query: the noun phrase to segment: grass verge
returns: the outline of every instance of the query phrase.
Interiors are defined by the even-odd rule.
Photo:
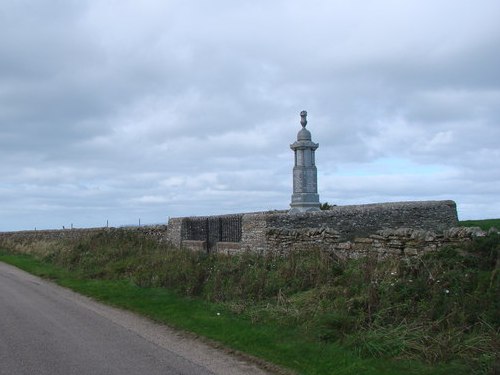
[[[417,374],[455,374],[466,373],[465,368],[458,364],[430,366],[414,361],[396,361],[385,358],[361,358],[353,352],[335,343],[322,343],[305,341],[301,333],[292,327],[285,328],[281,325],[254,323],[243,317],[236,315],[221,304],[207,302],[200,299],[184,297],[163,288],[140,287],[126,280],[110,280],[86,279],[61,267],[36,259],[30,255],[16,254],[0,251],[0,260],[15,266],[38,276],[52,280],[60,285],[103,302],[139,313],[159,322],[215,340],[231,348],[262,358],[285,368],[291,369],[302,374]]]
[[[74,242],[30,240],[2,241],[0,247],[8,249],[0,255],[0,259],[102,301],[143,314],[155,320],[220,342],[228,347],[259,357],[302,374],[493,374],[499,363],[500,291],[499,265],[500,235],[493,234],[457,248],[447,248],[418,257],[408,258],[340,260],[330,253],[318,251],[291,251],[286,257],[275,254],[260,255],[249,252],[229,257],[219,254],[206,254],[175,249],[123,229],[111,229]]]

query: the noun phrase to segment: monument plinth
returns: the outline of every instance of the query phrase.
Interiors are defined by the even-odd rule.
[[[297,133],[297,141],[289,146],[294,151],[295,157],[295,162],[293,170],[293,194],[291,200],[291,209],[288,213],[296,213],[314,211],[320,210],[319,196],[317,190],[317,169],[315,165],[315,151],[320,145],[311,141],[311,133],[306,129],[307,121],[307,111],[300,112],[302,129]]]

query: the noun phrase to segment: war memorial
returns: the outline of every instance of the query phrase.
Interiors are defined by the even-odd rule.
[[[476,228],[459,228],[456,205],[452,200],[399,202],[343,206],[333,206],[326,210],[320,210],[315,153],[320,144],[313,142],[312,134],[307,128],[307,112],[300,112],[300,127],[295,141],[289,146],[293,152],[292,189],[290,209],[223,215],[170,218],[166,225],[134,227],[128,229],[141,232],[162,242],[168,242],[177,247],[211,253],[216,252],[228,254],[250,251],[259,253],[276,252],[284,254],[292,250],[321,249],[343,258],[355,258],[368,255],[375,255],[379,257],[396,256],[413,256],[437,249],[445,245],[469,241],[475,236],[485,234]],[[0,232],[0,239],[52,239],[77,238],[113,228],[94,228],[39,231]]]

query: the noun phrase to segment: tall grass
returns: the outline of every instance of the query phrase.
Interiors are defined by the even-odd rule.
[[[0,245],[14,251],[33,254],[42,260],[61,266],[86,278],[105,279],[126,279],[141,287],[162,287],[183,295],[221,304],[233,313],[255,323],[267,323],[283,327],[293,327],[305,341],[321,344],[339,343],[365,358],[393,358],[422,361],[431,364],[455,364],[472,374],[492,374],[498,365],[500,316],[500,284],[498,271],[500,242],[500,236],[495,234],[479,239],[467,246],[451,247],[416,258],[378,260],[373,257],[346,261],[322,251],[295,251],[285,257],[275,254],[260,255],[248,252],[233,256],[200,253],[171,248],[126,230],[115,230],[102,233],[78,242],[62,242],[6,243]]]

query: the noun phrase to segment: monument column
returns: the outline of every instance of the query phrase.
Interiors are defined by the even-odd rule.
[[[297,141],[290,145],[295,155],[295,164],[293,170],[293,194],[291,200],[291,209],[288,213],[293,213],[314,211],[318,211],[320,208],[319,196],[317,192],[317,169],[315,165],[315,151],[320,145],[311,141],[311,133],[306,129],[307,121],[307,111],[300,112],[302,129],[297,133]]]

